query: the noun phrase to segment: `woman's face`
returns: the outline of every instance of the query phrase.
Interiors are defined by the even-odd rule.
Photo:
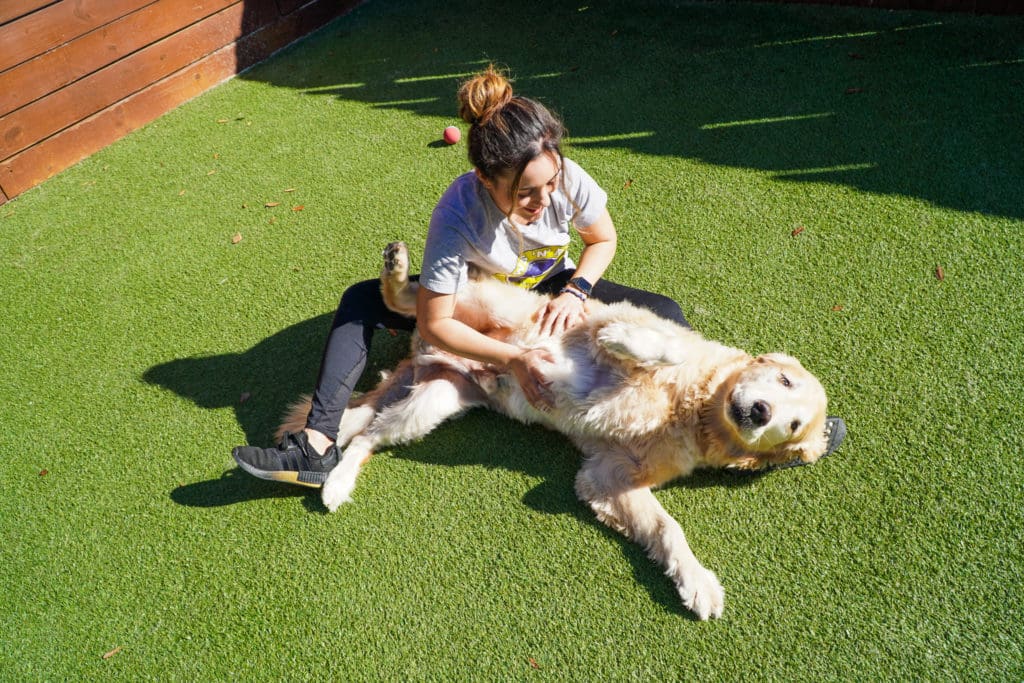
[[[498,208],[507,215],[511,215],[516,221],[525,224],[533,223],[539,219],[543,212],[551,203],[550,196],[560,185],[560,170],[558,156],[546,151],[528,163],[522,174],[518,190],[513,197],[511,193],[515,173],[510,172],[498,176],[491,180],[478,175]]]

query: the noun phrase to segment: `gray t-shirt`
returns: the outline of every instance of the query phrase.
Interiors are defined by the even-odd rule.
[[[565,269],[575,267],[567,253],[570,240],[570,225],[586,228],[596,222],[606,207],[607,195],[587,173],[574,162],[564,159],[564,185],[551,194],[551,204],[537,221],[516,229],[498,208],[474,172],[468,172],[456,178],[442,196],[432,214],[425,246],[420,284],[431,291],[441,294],[454,294],[468,281],[470,266],[507,282],[528,288],[534,287],[543,280]],[[580,210],[573,221],[575,209],[573,201]]]

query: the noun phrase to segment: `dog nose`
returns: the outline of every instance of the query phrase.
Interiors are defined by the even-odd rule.
[[[751,419],[754,424],[758,426],[765,426],[771,419],[771,407],[764,401],[759,400],[754,402],[751,408]]]

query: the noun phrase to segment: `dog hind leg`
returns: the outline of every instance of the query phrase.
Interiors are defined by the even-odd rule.
[[[381,273],[381,291],[387,307],[393,311],[409,317],[415,317],[418,285],[409,281],[408,275],[409,265],[408,249],[404,242],[393,242],[388,244],[383,253],[384,261]]]
[[[591,507],[600,521],[643,546],[649,557],[665,569],[666,574],[673,582],[685,606],[703,620],[721,616],[724,604],[724,591],[715,575],[701,565],[690,548],[680,525],[664,509],[648,487],[636,487],[629,480],[630,459],[621,457],[623,453],[604,451],[589,453],[577,476],[575,486],[577,495]]]
[[[322,501],[329,511],[334,511],[343,503],[351,501],[351,494],[362,466],[379,447],[406,443],[423,437],[444,421],[486,401],[485,396],[475,384],[456,371],[432,368],[425,373],[425,377],[414,385],[406,397],[382,408],[365,430],[353,437],[344,451],[340,462],[329,474],[322,491]]]

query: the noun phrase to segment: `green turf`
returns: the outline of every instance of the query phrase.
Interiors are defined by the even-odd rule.
[[[0,478],[0,678],[7,680],[829,680],[1019,680],[1024,677],[1022,341],[1024,337],[1024,20],[797,6],[652,2],[487,3],[378,0],[0,208]],[[666,578],[637,549],[596,524],[571,491],[577,455],[561,437],[478,412],[369,463],[350,505],[328,516],[315,493],[254,480],[235,469],[229,450],[242,442],[267,443],[284,406],[313,384],[328,319],[345,284],[376,275],[382,245],[400,237],[419,255],[430,210],[449,180],[468,167],[464,146],[436,145],[442,129],[455,121],[455,86],[490,59],[509,66],[519,88],[561,111],[570,129],[569,153],[607,188],[622,247],[608,277],[672,295],[704,334],[751,351],[788,350],[819,375],[851,432],[839,455],[820,464],[751,481],[704,473],[657,493],[726,588],[726,616],[713,624],[688,619]],[[401,358],[406,340],[381,334],[372,359],[378,369]]]

